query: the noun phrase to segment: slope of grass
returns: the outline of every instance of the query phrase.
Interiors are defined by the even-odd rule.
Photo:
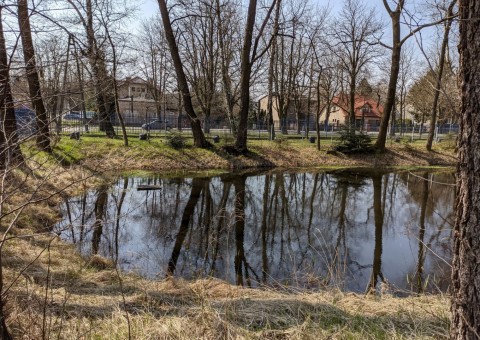
[[[109,139],[99,136],[83,136],[79,141],[62,138],[54,148],[54,155],[66,165],[81,164],[91,169],[102,171],[121,171],[144,170],[168,172],[179,170],[236,169],[259,167],[278,167],[287,168],[333,166],[449,166],[455,164],[455,152],[444,144],[437,144],[434,152],[427,152],[421,143],[391,143],[387,152],[357,155],[328,154],[332,142],[328,140],[322,140],[322,149],[318,151],[315,144],[310,143],[304,139],[280,139],[276,141],[258,140],[249,141],[249,154],[234,156],[224,151],[225,140],[208,150],[196,148],[191,145],[191,140],[187,140],[187,147],[177,150],[167,145],[163,139],[153,138],[148,141],[141,141],[137,139],[130,139],[128,147],[123,146],[123,141],[119,139]]]
[[[8,201],[3,210],[0,227],[2,237],[19,206],[28,203],[8,235],[2,253],[7,323],[15,338],[35,339],[48,338],[71,339],[194,339],[198,338],[215,339],[223,338],[272,339],[284,338],[299,339],[436,339],[447,338],[449,328],[448,297],[439,295],[399,298],[388,295],[378,296],[366,296],[332,290],[318,291],[295,291],[279,288],[242,288],[214,279],[208,279],[189,282],[173,278],[149,280],[132,275],[123,275],[115,270],[114,264],[97,256],[81,257],[73,246],[61,241],[51,230],[58,218],[58,205],[67,197],[97,184],[103,180],[100,173],[93,177],[91,170],[139,170],[159,169],[164,170],[253,166],[258,164],[306,166],[312,164],[338,166],[342,164],[367,165],[379,159],[357,158],[328,155],[322,150],[319,156],[313,145],[297,141],[275,143],[257,140],[250,144],[251,155],[234,157],[224,154],[221,149],[203,150],[190,147],[182,150],[171,149],[160,140],[147,142],[133,141],[127,149],[121,141],[95,137],[84,137],[79,141],[63,139],[56,145],[53,155],[37,152],[32,145],[24,145],[24,152],[28,159],[27,165],[13,171],[7,178]],[[430,154],[411,146],[400,146],[381,160],[402,160],[401,155],[410,153],[416,157],[454,157],[442,151]],[[410,160],[420,160],[417,165],[429,164],[421,158],[407,158],[409,162],[400,162],[389,165],[409,164]],[[168,167],[160,166],[169,160]]]

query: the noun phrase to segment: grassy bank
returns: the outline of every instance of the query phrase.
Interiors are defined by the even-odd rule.
[[[305,339],[331,338],[336,339],[436,339],[448,337],[449,319],[448,297],[439,295],[398,298],[386,294],[379,296],[344,293],[334,289],[312,292],[283,289],[237,287],[215,279],[190,282],[174,278],[150,280],[118,272],[112,263],[100,257],[81,257],[73,246],[62,241],[50,231],[58,219],[58,206],[66,198],[106,180],[101,174],[106,171],[146,170],[171,172],[201,169],[227,169],[259,166],[298,167],[343,166],[425,166],[454,164],[454,153],[440,144],[433,153],[423,152],[423,145],[409,144],[394,144],[386,154],[351,157],[327,154],[328,144],[319,153],[313,145],[301,140],[276,142],[255,141],[250,144],[251,155],[234,157],[224,152],[220,145],[210,150],[201,150],[189,146],[180,150],[171,149],[160,138],[145,142],[132,140],[130,147],[124,147],[121,140],[109,140],[102,137],[84,137],[79,141],[61,139],[55,147],[52,156],[36,152],[34,147],[25,144],[24,152],[29,158],[26,165],[13,170],[8,176],[7,203],[3,208],[0,227],[3,234],[12,225],[2,251],[7,323],[15,338],[106,339],[157,339],[165,338],[186,339],[206,338],[210,339],[231,338],[273,339],[282,338]]]
[[[275,289],[252,289],[234,286],[214,279],[189,282],[177,279],[147,280],[131,275],[122,275],[111,268],[111,264],[99,258],[81,258],[70,245],[44,235],[28,240],[20,239],[11,243],[5,251],[9,259],[6,263],[10,277],[14,276],[19,268],[33,261],[36,256],[41,253],[40,257],[28,267],[9,294],[8,305],[8,322],[15,336],[19,338],[40,339],[45,333],[49,338],[72,339],[127,339],[129,335],[134,339],[196,339],[200,338],[213,339],[276,339],[281,338],[304,339],[438,339],[447,338],[449,323],[448,298],[442,295],[398,298],[387,295],[378,296],[344,293],[337,290],[310,292]]]
[[[280,139],[276,141],[254,140],[249,142],[249,151],[248,155],[233,156],[224,151],[224,140],[220,144],[216,144],[209,150],[199,149],[191,146],[187,140],[187,147],[178,150],[168,146],[164,139],[157,138],[146,141],[131,139],[128,147],[123,146],[123,142],[119,139],[113,140],[103,137],[84,136],[78,141],[64,138],[56,145],[54,153],[58,159],[62,159],[64,164],[80,164],[88,168],[100,171],[121,171],[140,170],[161,171],[223,169],[239,169],[261,167],[297,168],[329,166],[450,166],[455,164],[455,155],[451,143],[445,142],[435,145],[434,151],[430,152],[426,151],[424,142],[406,143],[389,143],[386,153],[379,153],[355,155],[329,154],[328,152],[336,141],[326,140],[321,140],[321,151],[317,150],[315,145],[304,139]]]

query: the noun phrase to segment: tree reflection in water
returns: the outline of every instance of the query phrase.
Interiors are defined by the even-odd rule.
[[[375,292],[379,278],[383,283],[385,279],[382,273],[382,262],[383,232],[383,228],[384,216],[382,204],[382,177],[379,173],[372,176],[373,190],[373,201],[374,219],[375,235],[372,272],[369,287],[369,292]]]
[[[384,281],[401,289],[428,290],[437,284],[441,288],[448,285],[448,263],[450,256],[450,224],[453,216],[454,187],[434,183],[424,186],[426,174],[394,173],[364,171],[344,171],[304,173],[231,174],[214,177],[165,179],[159,178],[122,178],[113,187],[102,187],[64,205],[65,219],[57,227],[63,238],[77,243],[83,253],[98,253],[117,261],[121,268],[151,277],[174,275],[189,278],[213,276],[238,284],[251,286],[284,284],[307,288],[315,288],[334,285],[347,290],[361,291],[378,289],[378,283]],[[163,190],[151,192],[135,191],[136,185],[146,183],[160,185]],[[439,182],[454,183],[449,173],[434,174]],[[74,226],[73,232],[65,230],[69,224]]]
[[[192,181],[192,186],[190,196],[185,207],[184,211],[182,215],[180,226],[175,241],[170,258],[168,262],[167,273],[169,275],[173,275],[175,271],[177,263],[183,244],[188,232],[189,226],[190,225],[201,193],[204,187],[205,179],[199,178],[194,178]]]

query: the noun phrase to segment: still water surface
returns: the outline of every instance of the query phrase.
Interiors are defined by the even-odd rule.
[[[303,288],[337,286],[345,290],[363,292],[371,288],[401,291],[428,291],[445,290],[449,284],[454,197],[454,175],[450,172],[398,172],[384,173],[373,170],[349,170],[349,171],[235,174],[212,177],[176,178],[120,178],[111,186],[104,186],[68,201],[63,206],[64,220],[55,227],[61,237],[76,244],[83,255],[98,254],[115,260],[122,269],[152,278],[161,278],[172,275],[189,279],[212,276],[238,284],[251,286],[268,285],[285,285]],[[159,185],[161,190],[137,192],[137,186],[143,184]]]

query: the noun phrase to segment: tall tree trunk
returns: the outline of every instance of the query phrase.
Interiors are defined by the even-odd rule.
[[[392,138],[395,136],[396,120],[397,119],[396,114],[396,108],[397,102],[396,104],[397,99],[395,96],[391,111],[390,128],[390,138]]]
[[[292,31],[292,39],[290,47],[290,53],[288,63],[287,87],[287,91],[283,109],[284,119],[284,123],[282,127],[282,134],[288,134],[288,116],[290,107],[291,99],[295,84],[294,86],[293,69],[294,50],[295,46],[295,24],[293,24]]]
[[[83,84],[83,79],[81,67],[80,62],[80,57],[77,50],[76,44],[74,41],[73,45],[75,57],[76,67],[77,76],[77,80],[79,88],[80,96],[80,102],[79,106],[82,113],[83,122],[87,125],[87,119],[85,101],[85,94]]]
[[[442,85],[442,80],[445,62],[448,45],[449,34],[451,26],[453,19],[453,8],[456,2],[452,2],[449,6],[447,12],[447,17],[450,17],[445,23],[445,28],[441,48],[440,52],[439,65],[438,71],[436,75],[436,83],[434,91],[434,97],[432,105],[431,115],[430,122],[430,128],[426,148],[429,151],[431,151],[434,137],[437,120],[437,110],[440,93],[440,89]]]
[[[117,59],[116,48],[106,24],[105,23],[105,28],[106,34],[112,50],[113,58],[112,63],[113,61],[113,70],[112,68],[113,76],[113,87],[114,103],[116,115],[119,120],[121,126],[123,139],[124,143],[124,146],[128,146],[128,138],[124,121],[123,116],[120,111],[118,99],[117,71]]]
[[[110,119],[110,96],[107,89],[109,85],[107,81],[107,72],[104,58],[104,54],[97,45],[93,25],[93,17],[92,0],[86,0],[86,6],[87,20],[85,29],[87,34],[88,44],[88,56],[92,71],[94,83],[96,104],[98,112],[99,126],[100,131],[104,131],[108,137],[112,138],[116,135]]]
[[[316,91],[316,99],[317,103],[315,119],[315,124],[317,140],[316,142],[317,146],[317,150],[320,151],[321,147],[320,132],[320,119],[322,108],[320,104],[321,103],[320,82],[320,75],[317,82]],[[330,106],[330,101],[328,101],[327,104],[327,114],[328,114]]]
[[[23,159],[18,142],[16,120],[10,83],[9,71],[10,67],[7,53],[3,27],[2,11],[3,7],[0,5],[0,167],[7,166],[10,161],[14,161],[14,163]]]
[[[216,10],[218,30],[218,41],[220,52],[220,60],[223,88],[225,95],[226,104],[227,112],[227,117],[229,121],[232,133],[236,136],[237,132],[237,122],[235,121],[234,112],[235,100],[233,91],[231,78],[229,73],[229,69],[230,61],[231,57],[225,46],[225,40],[224,34],[228,32],[223,25],[221,13],[220,0],[216,0]]]
[[[72,44],[74,44],[72,35],[69,35],[67,45],[67,50],[66,59],[63,71],[63,89],[61,92],[57,108],[57,102],[53,107],[57,109],[57,113],[52,116],[55,121],[56,125],[56,133],[58,136],[61,132],[62,124],[62,115],[64,107],[65,95],[67,91],[67,80],[69,72],[68,67],[70,55],[70,48]]]
[[[390,76],[387,93],[386,101],[384,107],[383,115],[381,119],[379,132],[375,146],[377,150],[384,151],[385,147],[389,122],[391,113],[394,106],[398,77],[400,68],[401,52],[402,43],[401,40],[400,16],[402,7],[398,7],[396,11],[390,11],[390,15],[392,23],[392,36],[393,40],[392,45]]]
[[[350,134],[355,134],[355,127],[356,123],[355,116],[355,103],[356,81],[356,74],[352,72],[349,88],[349,103],[348,124],[348,129]]]
[[[160,11],[165,32],[165,36],[169,47],[177,78],[178,85],[182,95],[183,105],[191,124],[192,132],[195,146],[203,148],[209,147],[210,143],[207,141],[201,128],[201,124],[200,120],[196,114],[193,106],[190,92],[177,45],[170,20],[167,6],[165,0],[158,0]]]
[[[480,53],[480,40],[477,35],[480,30],[480,1],[474,0],[459,0],[459,42],[460,66],[459,79],[461,86],[461,104],[460,127],[458,142],[457,186],[456,211],[456,219],[454,233],[454,251],[452,265],[452,298],[451,309],[452,313],[451,332],[451,339],[480,339],[480,267],[477,262],[480,257],[480,244],[479,240],[480,228],[480,182],[477,177],[480,172],[480,154],[477,149],[480,142],[480,79],[479,58]]]
[[[0,5],[0,111],[0,167],[6,167],[8,163],[9,144],[12,143],[13,148],[18,148],[18,155],[21,156],[20,150],[16,138],[16,123],[9,77],[9,66],[3,27],[2,11],[4,7]],[[6,323],[5,312],[5,307],[6,299],[3,295],[3,287],[4,281],[2,255],[2,249],[0,249],[0,335],[1,339],[9,340],[12,339]],[[0,198],[3,202],[3,197]]]
[[[244,42],[241,55],[241,68],[240,91],[240,109],[239,122],[236,142],[235,147],[238,151],[243,153],[247,151],[247,126],[250,97],[250,80],[252,64],[250,58],[254,25],[255,23],[257,0],[250,0],[248,8],[246,26],[245,24]]]
[[[178,110],[177,125],[177,129],[180,131],[182,131],[183,126],[182,122],[183,123],[182,113],[183,109],[182,97],[179,91],[178,96]]]
[[[50,139],[49,124],[46,110],[43,101],[39,78],[36,63],[35,53],[33,45],[29,16],[28,11],[27,0],[18,0],[18,19],[20,30],[20,34],[22,42],[23,48],[24,61],[26,65],[27,79],[30,97],[36,116],[37,135],[36,140],[37,147],[41,150],[51,152]]]
[[[272,43],[270,50],[270,54],[268,74],[268,79],[267,92],[268,96],[267,107],[267,123],[270,140],[275,140],[275,128],[273,118],[273,89],[274,67],[277,49],[277,37],[279,29],[279,20],[281,4],[282,0],[278,0],[276,6],[275,13],[273,30],[272,35],[273,36]],[[275,98],[278,98],[278,92],[277,94]],[[277,104],[278,106],[278,99]]]

